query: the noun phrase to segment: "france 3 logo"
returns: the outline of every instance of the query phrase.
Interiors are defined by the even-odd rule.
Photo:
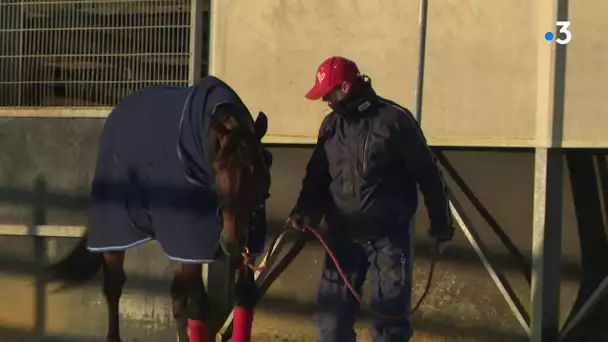
[[[547,41],[551,41],[555,39],[556,43],[563,45],[568,44],[572,39],[572,34],[570,30],[570,21],[556,21],[556,25],[559,29],[557,37],[552,31],[547,31],[544,35],[544,37]]]

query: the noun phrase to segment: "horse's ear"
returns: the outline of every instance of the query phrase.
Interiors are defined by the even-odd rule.
[[[267,132],[268,126],[268,119],[266,115],[262,112],[260,111],[255,121],[255,131],[256,135],[260,140],[264,137]]]

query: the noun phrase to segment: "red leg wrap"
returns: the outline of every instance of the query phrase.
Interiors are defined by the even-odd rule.
[[[205,321],[194,320],[188,319],[188,324],[189,342],[207,342],[207,329]]]
[[[238,306],[234,306],[234,320],[232,342],[251,342],[252,323],[253,323],[254,312],[253,308],[245,308]]]

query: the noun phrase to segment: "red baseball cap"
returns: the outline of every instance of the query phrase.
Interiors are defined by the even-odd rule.
[[[343,57],[337,56],[328,58],[318,67],[314,86],[306,93],[305,97],[312,100],[318,100],[324,96],[337,86],[345,82],[351,84],[356,80],[360,73],[356,63]]]

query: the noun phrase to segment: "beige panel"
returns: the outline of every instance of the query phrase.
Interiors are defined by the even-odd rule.
[[[329,55],[345,55],[356,60],[363,71],[371,76],[379,93],[408,107],[413,105],[417,61],[418,1],[390,0],[380,2],[357,0],[335,0],[283,1],[275,0],[243,1],[228,0],[215,2],[215,37],[212,43],[212,71],[235,87],[253,111],[264,110],[270,117],[269,142],[314,142],[319,123],[328,111],[323,104],[306,101],[303,95],[312,84],[317,64]],[[531,145],[534,134],[536,45],[543,37],[534,30],[534,13],[529,1],[521,0],[502,2],[479,0],[438,0],[432,2],[429,13],[429,33],[423,125],[431,142],[450,145]]]
[[[536,32],[533,2],[526,0],[502,1],[470,0],[440,0],[431,2],[429,13],[425,97],[422,122],[429,140],[449,145],[469,145],[468,140],[490,146],[503,145],[527,146],[532,144],[535,132],[537,43],[542,40],[542,35]]]
[[[211,72],[223,78],[237,90],[252,111],[264,110],[270,119],[269,141],[298,142],[315,142],[319,124],[329,109],[324,104],[306,100],[303,96],[312,85],[317,66],[325,58],[331,55],[344,55],[356,60],[363,72],[371,76],[378,92],[407,106],[413,104],[417,51],[417,17],[418,9],[416,1],[386,0],[381,2],[357,0],[318,0],[296,1],[265,0],[247,1],[223,0],[215,1],[216,27],[212,48]]]
[[[572,147],[608,147],[608,97],[606,93],[608,86],[608,42],[605,37],[608,30],[608,21],[605,16],[608,11],[608,2],[591,0],[570,1],[569,10],[569,18],[571,22],[572,40],[567,46],[564,133],[564,145]]]

